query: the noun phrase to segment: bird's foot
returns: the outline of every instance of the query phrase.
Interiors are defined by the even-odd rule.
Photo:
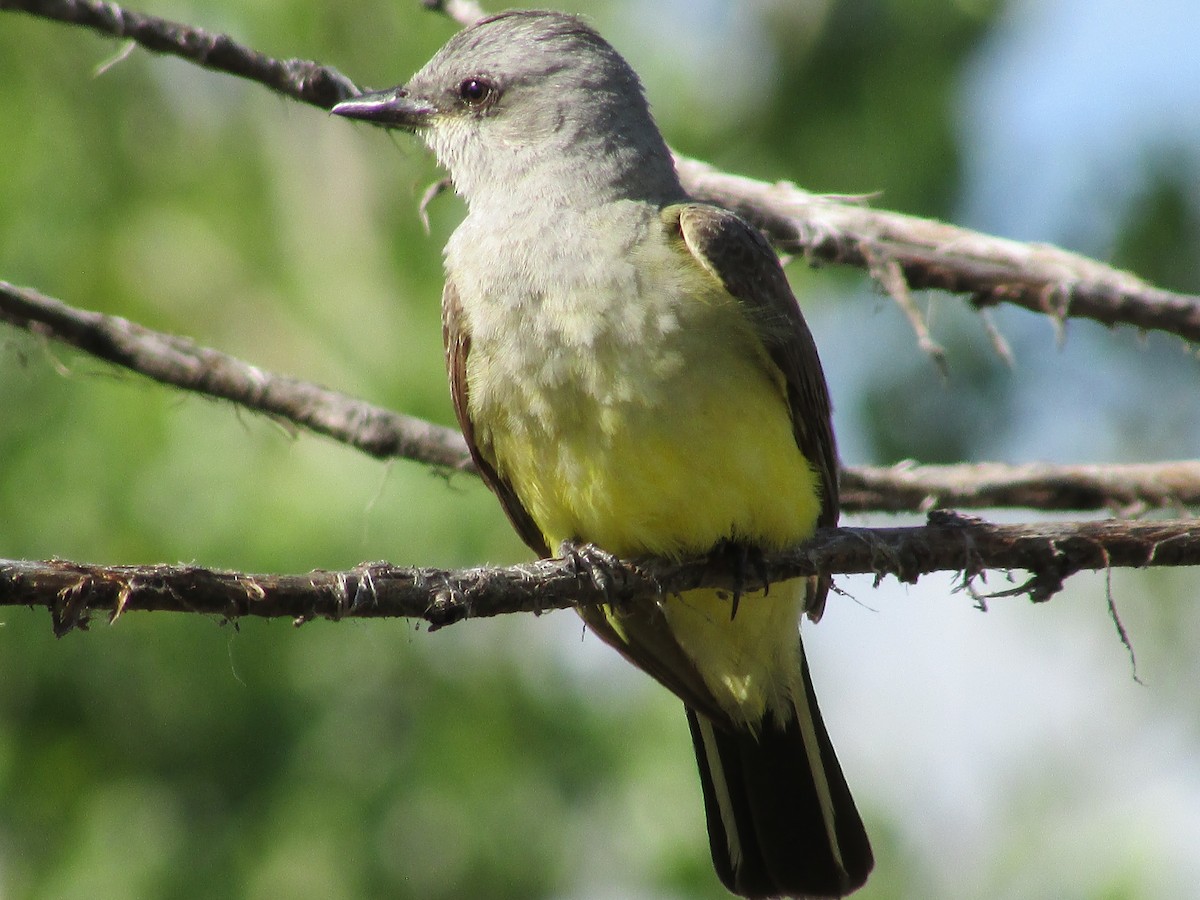
[[[605,602],[611,604],[614,587],[618,580],[624,582],[628,577],[626,566],[619,558],[594,544],[572,540],[566,540],[560,545],[559,554],[570,567],[580,582],[586,580],[598,591],[604,595]]]
[[[733,584],[731,610],[731,620],[736,616],[741,598],[744,592],[748,573],[752,572],[757,582],[761,583],[764,596],[769,592],[768,574],[763,551],[757,546],[733,539],[723,539],[717,543],[709,553],[710,560],[716,565],[727,568],[731,573]]]

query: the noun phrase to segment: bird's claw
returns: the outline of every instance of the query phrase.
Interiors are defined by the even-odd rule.
[[[619,558],[594,544],[571,540],[567,540],[560,545],[559,554],[567,563],[578,581],[587,580],[594,588],[604,596],[606,603],[611,603],[615,586],[618,579],[624,582],[627,578],[626,567]]]
[[[724,539],[717,544],[710,553],[710,558],[719,565],[728,566],[731,573],[733,584],[731,608],[731,620],[736,616],[747,579],[747,572],[752,570],[755,580],[763,585],[762,592],[765,597],[769,592],[768,572],[763,551],[757,546],[731,539]]]

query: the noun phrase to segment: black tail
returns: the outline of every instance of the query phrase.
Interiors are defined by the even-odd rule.
[[[757,735],[714,722],[688,708],[688,717],[700,772],[714,866],[725,886],[734,893],[749,898],[792,896],[842,897],[862,886],[874,864],[869,841],[818,710],[806,664],[802,662],[805,698],[796,697],[796,714],[782,727],[770,714],[762,722]],[[833,816],[828,825],[818,779],[810,765],[800,718],[810,718]]]

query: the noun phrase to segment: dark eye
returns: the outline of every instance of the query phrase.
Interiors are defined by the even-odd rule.
[[[493,85],[485,79],[478,77],[472,77],[462,81],[459,86],[459,96],[465,102],[471,105],[479,105],[491,97],[495,89]]]

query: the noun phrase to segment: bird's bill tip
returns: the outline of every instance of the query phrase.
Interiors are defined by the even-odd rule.
[[[330,110],[332,114],[391,127],[414,128],[424,126],[435,111],[434,107],[428,103],[413,97],[403,88],[393,88],[388,90],[365,93],[337,104]]]

